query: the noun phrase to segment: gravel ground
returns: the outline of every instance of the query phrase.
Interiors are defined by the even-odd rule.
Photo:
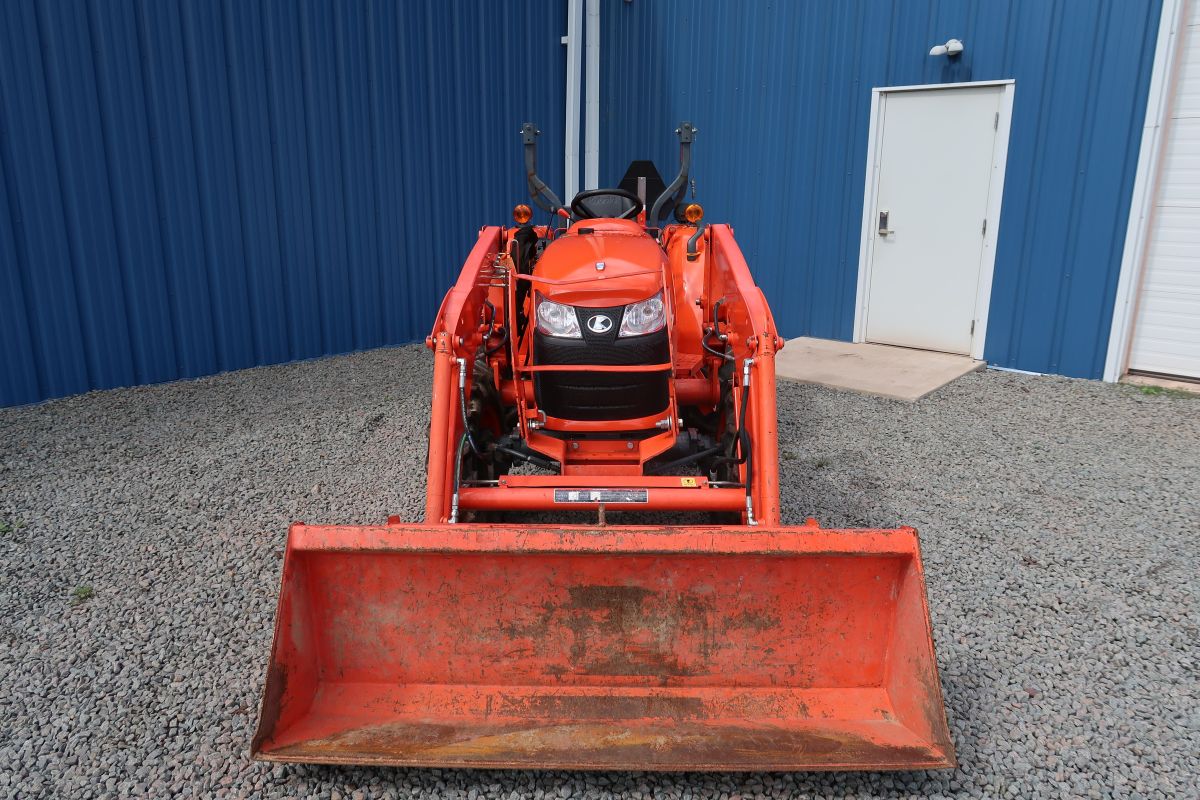
[[[100,393],[0,413],[0,796],[260,796],[505,798],[630,795],[648,797],[944,796],[1196,797],[1200,774],[1200,618],[1196,606],[1200,504],[1200,400],[1143,394],[1130,387],[989,371],[968,376],[914,406],[790,383],[780,385],[783,503],[789,523],[813,515],[832,526],[913,524],[922,530],[929,594],[949,718],[961,767],[936,773],[702,775],[359,769],[273,766],[249,762],[248,752],[270,641],[280,558],[288,521],[373,522],[393,513],[419,518],[430,358],[412,347],[229,374],[205,380]]]

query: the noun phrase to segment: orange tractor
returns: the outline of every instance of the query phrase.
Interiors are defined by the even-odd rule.
[[[581,192],[567,209],[536,174],[535,126],[522,128],[529,189],[552,223],[534,226],[528,206],[516,206],[514,227],[485,227],[442,305],[427,343],[434,355],[425,523],[358,527],[294,524],[288,535],[274,641],[253,755],[271,761],[430,766],[685,770],[899,769],[948,767],[954,764],[933,648],[917,536],[915,530],[837,530],[780,524],[774,358],[783,343],[728,225],[704,223],[701,207],[685,201],[694,128],[680,126],[681,171],[667,187],[648,162],[633,162],[622,188]]]

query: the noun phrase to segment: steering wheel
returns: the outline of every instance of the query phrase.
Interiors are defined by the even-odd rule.
[[[596,189],[579,192],[572,201],[571,206],[572,214],[578,219],[610,218],[627,219],[635,218],[644,208],[644,203],[633,193],[619,189]],[[603,207],[607,204],[600,202],[600,198],[620,198],[630,202],[631,206],[620,214],[607,213],[610,209]],[[588,200],[598,200],[595,204],[589,204]]]

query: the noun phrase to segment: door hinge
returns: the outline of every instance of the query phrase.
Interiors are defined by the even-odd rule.
[[[998,127],[1000,115],[999,112],[995,112],[994,121],[994,130],[998,130]]]
[[[973,335],[975,330],[976,323],[975,319],[971,321],[970,330],[970,335],[974,336]]]
[[[982,221],[981,230],[981,235],[986,237],[987,227],[987,220],[986,218]]]

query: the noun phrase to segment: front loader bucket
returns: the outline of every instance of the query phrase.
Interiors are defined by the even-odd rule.
[[[817,528],[651,528],[472,525],[392,525],[384,527],[295,527],[289,533],[273,649],[253,754],[274,761],[418,766],[668,770],[790,770],[942,768],[954,765],[933,650],[916,531],[910,530],[836,531]]]

